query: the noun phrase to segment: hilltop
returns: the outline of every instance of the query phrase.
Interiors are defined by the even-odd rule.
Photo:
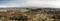
[[[24,17],[27,16],[25,17],[29,20],[27,21],[54,21],[56,19],[60,19],[60,8],[4,8],[0,8],[1,10],[0,9],[0,14],[1,18],[2,16],[6,18],[7,19],[9,19],[7,21],[12,20],[16,20],[20,21],[18,20],[20,16],[20,15]],[[3,12],[3,10],[4,10],[4,11]],[[31,19],[32,19],[33,20],[31,20]],[[39,20],[37,20],[37,19],[38,19]]]

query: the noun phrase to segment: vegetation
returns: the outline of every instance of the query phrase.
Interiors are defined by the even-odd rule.
[[[57,9],[54,9],[54,8],[37,8],[37,9],[33,9],[32,8],[30,9],[30,8],[27,8],[28,9],[8,10],[3,12],[3,11],[0,11],[0,16],[3,16],[6,15],[6,17],[9,17],[9,20],[27,21],[26,20],[30,20],[30,21],[60,21],[60,20],[57,20],[57,19],[60,19],[60,10]],[[12,17],[9,17],[10,14]],[[53,18],[54,20],[52,20]],[[30,19],[27,19],[30,18]],[[21,15],[22,14],[22,15]],[[32,19],[32,20],[31,20]],[[38,19],[38,20],[37,19]]]
[[[11,20],[15,20],[22,21],[27,20],[27,16],[18,15],[20,16],[16,15],[18,16],[14,16],[9,19]]]

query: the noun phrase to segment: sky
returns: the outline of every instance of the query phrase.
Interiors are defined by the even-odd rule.
[[[60,0],[0,0],[0,8],[4,8],[11,7],[24,7],[33,6],[36,7],[34,6],[39,7],[50,8],[60,8]]]

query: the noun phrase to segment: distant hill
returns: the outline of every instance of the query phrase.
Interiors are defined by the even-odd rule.
[[[60,8],[45,8],[33,7],[11,7],[9,8],[0,8],[0,10],[12,10],[10,9],[14,10],[23,9],[29,8],[30,10],[30,8],[35,9],[41,9],[45,11],[46,12],[55,12],[56,11],[57,12],[58,11],[59,13],[60,9]]]

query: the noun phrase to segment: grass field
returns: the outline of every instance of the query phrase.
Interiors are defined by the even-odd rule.
[[[55,9],[52,9],[52,10],[51,9],[48,9],[48,10],[47,9],[21,9],[21,10],[8,10],[8,11],[6,11],[6,12],[2,11],[0,12],[1,15],[0,16],[4,16],[5,18],[4,18],[4,21],[7,20],[7,21],[17,21],[17,20],[22,20],[23,19],[24,20],[28,19],[27,21],[54,21],[54,18],[56,18],[56,20],[55,21],[60,21],[60,19],[57,19],[58,17],[60,17],[60,16],[58,16],[57,14],[60,14],[59,11],[55,11]],[[2,21],[2,18],[0,17],[0,21]],[[21,16],[22,16],[22,19],[21,19]],[[54,10],[53,12],[52,10]],[[20,14],[21,16],[19,16]],[[13,18],[14,20],[12,20]],[[6,16],[7,15],[7,16]],[[11,16],[11,17],[10,16]],[[27,17],[27,18],[26,18]],[[57,18],[56,17],[57,17]],[[10,19],[11,18],[11,19]],[[8,20],[7,19],[8,19]],[[17,20],[16,19],[17,19]]]

